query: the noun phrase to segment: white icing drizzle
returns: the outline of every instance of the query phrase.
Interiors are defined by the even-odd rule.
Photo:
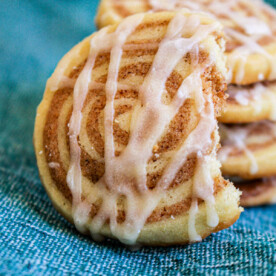
[[[107,33],[107,29],[103,29],[92,37],[89,58],[74,87],[73,106],[73,111],[69,126],[70,146],[70,165],[66,180],[73,196],[73,214],[75,225],[81,231],[85,231],[87,223],[92,236],[96,239],[108,220],[112,235],[116,237],[122,242],[128,244],[134,244],[147,219],[156,207],[178,171],[186,161],[190,154],[197,153],[198,161],[193,188],[193,201],[189,214],[189,235],[191,241],[198,240],[200,236],[196,233],[195,218],[198,209],[197,198],[205,200],[207,211],[207,224],[214,228],[218,223],[218,217],[214,206],[215,202],[213,194],[213,180],[209,166],[215,156],[215,149],[210,157],[205,156],[207,151],[216,146],[211,137],[217,126],[211,95],[204,94],[202,90],[201,74],[207,67],[215,63],[211,52],[209,63],[204,65],[195,63],[195,69],[183,82],[169,105],[162,103],[161,97],[164,90],[166,81],[177,64],[187,52],[194,52],[196,56],[199,51],[199,43],[220,27],[217,22],[207,25],[202,25],[198,15],[192,15],[188,17],[179,11],[168,25],[167,32],[159,47],[150,70],[139,89],[140,104],[135,107],[132,116],[129,143],[119,156],[115,156],[113,134],[114,107],[114,98],[118,88],[117,78],[124,44],[129,36],[142,21],[144,15],[140,14],[129,17],[120,24],[114,33]],[[97,193],[93,199],[89,198],[82,199],[82,178],[80,164],[80,148],[78,141],[82,117],[82,108],[91,83],[91,75],[97,54],[103,50],[110,50],[110,61],[106,85],[106,105],[104,111],[105,150],[105,174],[98,182],[93,184],[97,187]],[[172,158],[155,189],[151,190],[147,189],[147,164],[152,154],[152,150],[160,138],[165,129],[177,113],[179,109],[188,97],[195,100],[199,117],[198,124]],[[117,201],[122,196],[126,197],[125,221],[117,224]],[[102,202],[95,217],[89,219],[89,213],[93,200],[101,198]],[[192,35],[188,38],[182,38],[187,31]]]
[[[228,59],[229,75],[229,82],[232,78],[234,69],[236,70],[235,81],[239,83],[244,79],[244,70],[246,61],[249,55],[254,54],[261,54],[266,57],[271,68],[269,78],[275,76],[276,72],[276,59],[262,47],[258,42],[259,39],[265,36],[275,37],[276,25],[276,20],[271,20],[270,24],[259,17],[261,11],[268,13],[272,18],[276,19],[276,13],[274,9],[262,1],[254,0],[249,1],[247,0],[219,0],[215,1],[197,0],[196,2],[188,0],[177,0],[173,1],[169,0],[164,0],[160,1],[154,0],[148,0],[154,10],[174,10],[178,8],[187,8],[196,11],[204,11],[210,13],[223,23],[225,27],[225,32],[230,41],[238,41],[242,45],[236,47],[230,54]],[[239,5],[243,5],[247,7],[252,15],[248,16]],[[238,31],[236,27],[237,27],[243,31]],[[239,11],[235,10],[238,8]]]
[[[270,54],[261,46],[254,40],[250,37],[230,28],[225,28],[226,35],[242,43],[242,46],[237,47],[234,51],[232,51],[228,59],[229,75],[230,73],[229,78],[232,78],[231,74],[232,74],[234,69],[237,64],[238,60],[240,62],[239,67],[236,69],[238,73],[236,73],[236,77],[235,78],[236,82],[240,83],[244,77],[244,73],[245,63],[249,55],[255,53],[264,55],[270,63],[271,65],[271,75],[275,70],[275,65],[273,60],[273,56]]]
[[[249,159],[250,161],[250,174],[254,174],[258,172],[258,165],[255,158],[253,154],[247,147],[246,143],[246,139],[248,136],[250,132],[249,128],[236,127],[230,128],[224,125],[221,125],[220,128],[222,129],[223,133],[226,137],[227,138],[223,140],[223,145],[218,154],[218,158],[223,164],[231,153],[234,148],[238,149],[244,152]]]
[[[195,227],[196,223],[196,215],[198,211],[198,203],[197,199],[193,199],[191,205],[189,213],[188,228],[188,232],[190,241],[194,241],[194,242],[203,240],[202,239],[201,236],[198,234]]]
[[[171,1],[165,0],[151,0],[149,1],[152,7],[154,7],[155,10],[171,10],[175,9],[176,5],[178,1],[179,0],[169,0]]]
[[[228,88],[227,92],[229,96],[229,99],[233,99],[239,104],[243,106],[248,106],[254,103],[255,102],[256,103],[255,108],[256,106],[255,112],[258,113],[261,111],[262,106],[257,104],[256,102],[260,101],[263,99],[268,99],[270,103],[271,107],[270,112],[268,119],[275,121],[276,119],[276,85],[272,83],[270,84],[264,85],[264,84],[260,82],[261,83],[255,83],[254,85],[249,87],[245,86],[236,86],[232,85],[228,86]]]
[[[275,138],[276,136],[276,127],[275,123],[268,121],[260,121],[262,122],[251,123],[244,126],[237,126],[229,127],[225,125],[221,124],[220,127],[223,139],[222,140],[222,148],[219,150],[218,157],[221,162],[222,163],[226,162],[231,153],[236,149],[243,151],[250,161],[250,173],[253,175],[257,173],[259,168],[255,157],[252,151],[247,147],[251,142],[258,143],[263,143]],[[266,127],[269,131],[269,133],[257,134],[258,139],[253,138],[256,136],[251,134],[256,129],[261,127]]]
[[[50,168],[59,168],[60,166],[61,165],[57,162],[49,162],[48,165]]]
[[[227,92],[229,96],[229,99],[233,99],[238,103],[241,105],[246,106],[250,105],[251,101],[258,101],[263,95],[266,91],[266,87],[263,84],[259,83],[250,88],[246,88],[242,86],[228,86],[228,88]]]

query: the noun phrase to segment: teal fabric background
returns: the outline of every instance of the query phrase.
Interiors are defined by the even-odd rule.
[[[81,235],[54,210],[39,180],[32,143],[33,126],[36,108],[42,97],[46,81],[62,56],[74,45],[95,30],[93,19],[98,4],[98,0],[32,0],[0,0],[0,7],[0,275],[55,275],[68,274],[87,275],[91,274],[106,275],[132,275],[136,274],[157,275],[193,274],[204,275],[276,275],[276,206],[263,207],[246,209],[238,222],[228,229],[213,235],[198,244],[165,248],[143,248],[139,251],[133,252],[114,241],[106,241],[100,245]]]

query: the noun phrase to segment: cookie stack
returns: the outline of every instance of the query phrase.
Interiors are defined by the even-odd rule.
[[[274,104],[276,100],[276,16],[274,10],[261,1],[229,0],[208,1],[164,0],[102,0],[97,17],[99,27],[111,24],[88,37],[66,54],[47,83],[43,99],[38,109],[35,125],[34,142],[41,179],[55,207],[83,233],[90,233],[95,240],[104,236],[118,239],[125,244],[166,245],[196,242],[213,233],[229,227],[238,219],[242,210],[239,206],[241,193],[231,182],[223,178],[222,173],[243,191],[242,204],[246,206],[273,202],[275,198],[276,156],[276,130]],[[220,127],[222,146],[219,145],[218,118],[221,123]],[[220,147],[221,170],[217,152]],[[228,97],[225,93],[228,84]]]
[[[274,122],[276,118],[276,13],[273,8],[261,1],[257,0],[198,0],[194,1],[186,0],[165,0],[161,1],[151,0],[102,0],[96,21],[100,27],[120,21],[121,19],[134,13],[149,11],[189,9],[193,11],[209,13],[223,24],[226,37],[226,48],[227,64],[229,69],[228,88],[228,98],[224,113],[219,119],[221,123],[220,129],[222,147],[219,154],[222,165],[222,173],[231,179],[243,193],[241,199],[241,204],[245,206],[253,206],[272,203],[276,201],[276,126]]]
[[[225,24],[225,30],[228,40],[226,48],[229,69],[230,73],[227,104],[223,114],[220,118],[221,123],[220,128],[222,148],[219,153],[223,174],[231,179],[242,192],[241,201],[242,206],[253,206],[272,203],[276,203],[276,123],[276,76],[276,11],[260,1],[231,1],[231,4],[219,4],[222,17],[230,5],[232,9],[227,19],[232,20],[233,25],[229,28],[230,24]]]

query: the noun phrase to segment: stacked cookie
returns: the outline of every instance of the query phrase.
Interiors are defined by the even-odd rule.
[[[276,65],[276,11],[260,1],[231,1],[231,4],[220,3],[222,11],[222,16],[228,13],[228,19],[232,20],[234,31],[227,24],[225,28],[226,35],[230,35],[225,51],[229,52],[228,61],[230,73],[227,104],[224,113],[220,118],[221,123],[220,130],[222,147],[219,154],[222,165],[222,172],[232,180],[242,192],[241,202],[242,206],[253,206],[272,203],[276,202],[276,183],[275,179],[276,171],[276,123],[276,83],[275,79]],[[229,5],[235,11],[228,12]]]
[[[226,37],[226,48],[227,64],[229,69],[228,88],[228,98],[224,113],[219,119],[222,123],[220,129],[222,140],[222,147],[220,153],[223,174],[231,179],[243,192],[241,199],[242,206],[251,206],[272,203],[276,200],[276,144],[276,126],[274,122],[276,118],[276,11],[271,7],[260,0],[198,0],[194,1],[186,0],[165,0],[161,1],[155,0],[102,0],[96,21],[99,27],[114,23],[132,14],[142,12],[151,11],[187,9],[198,12],[199,11],[209,13],[223,24]]]
[[[137,14],[130,16],[111,26],[104,28],[85,39],[66,54],[47,83],[43,99],[37,111],[34,138],[35,148],[41,179],[55,207],[83,233],[90,233],[95,240],[102,236],[116,238],[127,244],[163,245],[180,244],[199,241],[207,236],[230,226],[238,219],[242,210],[239,206],[240,193],[233,184],[222,177],[217,154],[219,139],[217,117],[221,112],[225,99],[227,72],[224,53],[225,43],[222,24],[205,14],[181,10]]]

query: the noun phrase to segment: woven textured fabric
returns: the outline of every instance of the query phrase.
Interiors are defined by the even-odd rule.
[[[93,19],[99,1],[93,0],[28,0],[1,0],[0,5],[0,176],[0,275],[50,275],[73,274],[86,275],[90,274],[105,275],[159,275],[191,274],[206,275],[276,275],[276,206],[245,209],[237,223],[228,229],[212,235],[199,244],[161,248],[144,248],[134,252],[114,241],[106,241],[100,245],[81,235],[56,212],[46,194],[39,179],[32,143],[33,127],[36,108],[42,97],[45,84],[59,59],[76,43],[95,30]]]

